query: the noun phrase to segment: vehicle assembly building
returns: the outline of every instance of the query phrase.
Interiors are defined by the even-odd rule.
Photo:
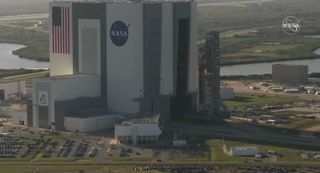
[[[80,2],[56,1],[50,3],[50,77],[35,79],[33,83],[33,98],[28,106],[33,108],[28,113],[28,124],[34,127],[47,128],[60,130],[67,129],[73,129],[77,127],[72,123],[83,122],[90,122],[97,125],[88,127],[79,127],[81,131],[99,129],[103,126],[98,124],[101,116],[105,120],[108,115],[112,117],[118,115],[122,117],[137,115],[149,116],[160,115],[162,119],[168,120],[173,116],[181,116],[187,111],[197,109],[197,37],[196,2],[190,1],[172,1],[164,2],[160,1],[132,2]]]

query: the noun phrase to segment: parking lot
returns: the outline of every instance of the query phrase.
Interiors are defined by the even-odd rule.
[[[177,161],[181,158],[195,159],[200,158],[204,158],[208,159],[208,155],[207,151],[199,150],[188,150],[184,147],[180,148],[175,148],[171,146],[170,139],[165,143],[164,147],[158,147],[154,145],[149,145],[139,146],[118,144],[111,138],[103,136],[78,133],[64,132],[55,132],[43,129],[36,129],[23,126],[19,126],[3,123],[5,124],[2,128],[2,135],[0,137],[0,158],[6,159],[11,158],[39,161],[73,161],[81,159],[89,160],[95,162],[102,162],[106,161],[119,162],[132,162],[136,161],[141,162],[164,162]]]
[[[0,158],[15,158],[21,149],[23,144],[24,144],[24,139],[20,137],[16,136],[0,135]]]

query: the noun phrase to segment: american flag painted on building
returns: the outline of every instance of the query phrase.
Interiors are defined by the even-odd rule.
[[[68,7],[52,7],[52,52],[58,54],[70,54],[70,8]]]

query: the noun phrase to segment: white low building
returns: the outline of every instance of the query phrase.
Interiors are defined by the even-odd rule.
[[[82,117],[76,116],[69,116],[64,118],[64,124],[65,130],[69,131],[78,132],[90,132],[99,131],[101,130],[113,128],[118,118],[118,115],[114,114],[110,114],[108,115],[86,116]]]
[[[173,146],[176,147],[183,147],[187,145],[187,143],[185,139],[174,139],[173,142]]]
[[[154,117],[150,117],[135,119],[123,122],[122,124],[116,124],[115,127],[115,137],[120,143],[129,144],[131,143],[136,144],[144,144],[157,143],[159,135],[162,133],[162,129],[163,125],[161,121],[158,116]]]
[[[249,146],[245,147],[232,147],[229,152],[230,155],[235,156],[254,156],[259,153],[259,151],[258,147],[252,146]]]

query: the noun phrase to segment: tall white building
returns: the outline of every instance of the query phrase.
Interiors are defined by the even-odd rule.
[[[28,114],[28,119],[32,122],[32,126],[45,128],[64,129],[63,125],[64,117],[88,110],[99,110],[106,113],[114,113],[122,115],[151,115],[160,114],[163,119],[168,119],[173,116],[177,117],[196,108],[197,100],[197,38],[196,2],[178,1],[162,2],[158,1],[142,2],[74,2],[50,2],[50,77],[33,80],[33,112]]]

